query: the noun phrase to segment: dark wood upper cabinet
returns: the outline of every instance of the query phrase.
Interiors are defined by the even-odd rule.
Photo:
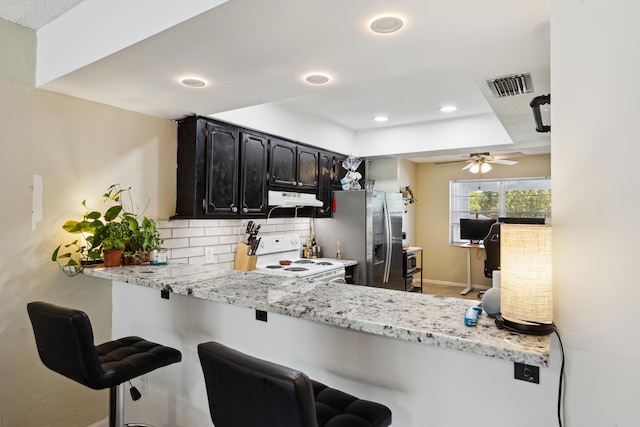
[[[318,190],[317,195],[319,200],[323,201],[323,207],[316,209],[316,217],[327,217],[331,216],[332,182],[333,172],[334,154],[326,152],[318,152]]]
[[[177,188],[176,217],[189,218],[209,218],[266,217],[268,210],[268,189],[314,193],[323,203],[322,208],[304,208],[296,212],[301,216],[314,215],[326,216],[330,214],[332,189],[340,189],[335,165],[346,156],[336,153],[321,151],[316,148],[209,118],[193,116],[178,121]]]
[[[178,156],[176,216],[195,218],[234,218],[240,215],[251,216],[263,216],[267,210],[267,200],[266,196],[268,139],[265,135],[246,131],[236,126],[204,118],[188,117],[178,122]]]
[[[292,187],[298,187],[297,158],[297,147],[295,144],[273,138],[270,138],[270,161],[269,172],[270,180],[269,184],[273,186]]]
[[[296,190],[305,190],[314,191],[317,189],[318,171],[318,150],[312,147],[308,147],[282,140],[270,138],[270,186]]]
[[[315,149],[298,146],[297,149],[297,159],[298,187],[300,188],[316,190],[318,183],[318,157],[319,151]]]
[[[267,207],[267,196],[266,194],[267,182],[268,139],[265,135],[241,131],[241,187],[240,191],[241,203],[241,213],[246,214],[255,214],[266,213]]]
[[[240,157],[239,130],[235,126],[207,123],[205,128],[206,148],[206,181],[205,206],[205,214],[222,214],[239,213],[239,169]]]

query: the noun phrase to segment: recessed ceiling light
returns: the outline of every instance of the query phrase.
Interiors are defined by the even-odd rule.
[[[325,84],[329,82],[331,78],[327,75],[322,73],[313,73],[305,76],[305,81],[311,84],[318,85]]]
[[[374,19],[370,22],[369,26],[372,31],[381,34],[387,34],[395,32],[401,29],[404,25],[404,20],[397,16],[382,16]]]
[[[203,80],[198,78],[188,77],[186,78],[182,78],[180,81],[182,84],[189,87],[198,88],[206,86],[206,82]]]
[[[457,107],[453,105],[448,105],[440,108],[440,111],[443,112],[453,112],[457,110]]]
[[[379,115],[372,118],[377,122],[385,122],[389,120],[389,117],[384,115]]]

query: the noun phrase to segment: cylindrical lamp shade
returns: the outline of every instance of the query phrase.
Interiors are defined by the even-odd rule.
[[[525,333],[528,327],[535,328],[539,325],[546,329],[545,325],[552,325],[553,321],[552,264],[552,227],[542,225],[528,225],[502,224],[500,233],[501,253],[501,314],[506,322],[524,325]]]

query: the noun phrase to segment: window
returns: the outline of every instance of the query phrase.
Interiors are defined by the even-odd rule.
[[[544,217],[547,224],[551,224],[551,178],[516,178],[518,179],[496,180],[488,179],[484,180],[450,181],[450,244],[467,242],[460,239],[460,218],[486,218],[497,219],[501,217],[518,217],[523,218]]]

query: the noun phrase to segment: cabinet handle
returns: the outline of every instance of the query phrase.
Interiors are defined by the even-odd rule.
[[[233,213],[237,213],[238,212],[238,208],[234,206],[234,207],[231,208],[231,210]]]
[[[248,209],[249,208],[246,207],[242,208],[242,212],[245,213],[249,212],[248,211]]]

